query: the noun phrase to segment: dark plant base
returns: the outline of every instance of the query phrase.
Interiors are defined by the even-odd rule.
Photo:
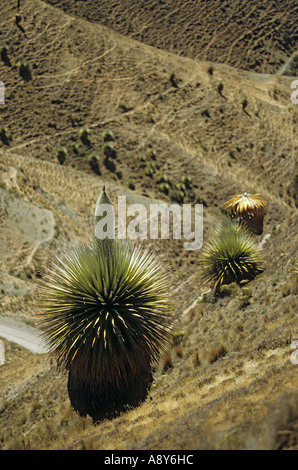
[[[119,376],[115,377],[115,380],[108,382],[105,377],[90,378],[87,373],[78,381],[77,372],[70,367],[68,378],[68,392],[71,404],[76,412],[83,417],[88,415],[93,419],[93,423],[95,424],[105,419],[113,419],[120,415],[120,413],[139,406],[147,397],[153,379],[151,370],[145,370],[137,376],[130,377],[127,381],[122,377],[119,381]]]

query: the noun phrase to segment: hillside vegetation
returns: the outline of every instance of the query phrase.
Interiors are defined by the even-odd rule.
[[[253,236],[261,251],[264,272],[240,288],[237,284],[224,285],[218,297],[202,281],[203,270],[198,251],[185,251],[182,240],[145,240],[143,244],[156,247],[168,268],[174,330],[173,344],[156,365],[150,395],[142,405],[116,418],[93,426],[91,418],[81,418],[71,408],[67,393],[67,375],[57,369],[49,354],[38,355],[4,339],[6,364],[0,367],[0,449],[298,449],[297,364],[291,362],[292,342],[298,339],[297,322],[297,237],[297,137],[298,107],[290,102],[295,71],[295,48],[298,40],[295,25],[295,2],[231,2],[183,2],[159,1],[137,2],[50,1],[30,0],[21,3],[21,23],[15,24],[16,4],[3,0],[1,6],[0,50],[0,79],[5,83],[5,104],[0,106],[0,216],[1,238],[0,263],[1,315],[23,320],[38,327],[40,312],[38,283],[51,257],[63,248],[90,241],[95,203],[104,184],[117,210],[117,195],[126,195],[128,203],[174,202],[204,205],[204,244],[208,241],[215,228],[224,218],[223,204],[232,194],[259,193],[267,202],[263,236]],[[105,130],[113,134],[113,148],[103,141]],[[191,178],[182,186],[186,175]]]

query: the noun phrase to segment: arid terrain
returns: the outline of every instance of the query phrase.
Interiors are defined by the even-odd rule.
[[[232,194],[259,193],[267,202],[263,234],[254,238],[260,246],[264,272],[242,288],[232,284],[223,288],[219,298],[203,283],[198,251],[185,251],[182,240],[149,240],[142,243],[156,247],[168,268],[174,331],[173,345],[155,366],[153,383],[147,400],[140,406],[116,418],[93,425],[91,418],[82,418],[73,411],[68,398],[66,373],[58,370],[50,353],[37,354],[5,338],[5,364],[0,366],[0,449],[122,449],[126,450],[167,449],[298,449],[298,365],[291,361],[291,344],[297,339],[298,279],[293,266],[297,260],[298,192],[297,151],[298,106],[291,102],[291,84],[297,77],[297,4],[293,1],[181,1],[161,0],[116,2],[35,0],[21,1],[20,20],[16,20],[17,2],[2,0],[0,24],[0,80],[5,84],[5,104],[0,104],[0,319],[21,320],[29,326],[38,328],[41,313],[38,284],[52,256],[62,249],[91,239],[94,209],[103,184],[116,207],[117,195],[126,195],[129,203],[173,202],[204,205],[204,244],[224,217],[223,204]],[[103,132],[113,132],[114,158],[106,160],[103,149]],[[191,183],[180,190],[184,175],[190,175]],[[170,186],[161,185],[160,175],[166,176]],[[65,160],[62,165],[58,160],[59,148]]]

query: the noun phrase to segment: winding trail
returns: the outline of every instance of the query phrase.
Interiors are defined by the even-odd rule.
[[[9,341],[11,341],[20,345],[34,353],[43,354],[47,353],[48,349],[42,344],[42,332],[38,329],[30,326],[21,320],[4,317],[0,317],[0,337],[4,338]]]

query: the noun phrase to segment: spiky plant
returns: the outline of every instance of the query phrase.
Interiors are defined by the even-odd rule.
[[[225,202],[224,206],[229,216],[233,219],[239,220],[240,222],[244,223],[251,232],[257,235],[261,235],[263,232],[263,224],[265,212],[266,205],[266,201],[257,194],[250,194],[245,192],[244,194],[236,195],[232,196],[227,202]]]
[[[232,221],[225,221],[217,228],[208,244],[202,249],[200,261],[205,270],[204,276],[207,283],[218,293],[222,285],[234,282],[240,285],[242,281],[248,281],[254,279],[258,274],[262,272],[261,262],[258,249],[248,232],[236,222]]]
[[[167,296],[167,277],[162,264],[151,251],[140,246],[107,238],[102,239],[94,237],[92,245],[73,249],[54,261],[43,285],[44,310],[42,320],[46,341],[56,358],[59,366],[68,369],[68,389],[70,400],[75,410],[82,416],[90,415],[95,422],[117,416],[120,412],[140,404],[146,397],[152,381],[152,364],[171,341],[170,317]],[[97,206],[111,203],[104,190],[97,202]],[[95,227],[102,217],[95,216]]]
[[[298,260],[297,259],[293,261],[295,262],[293,262],[291,270],[292,274],[295,274],[293,275],[298,276]]]

